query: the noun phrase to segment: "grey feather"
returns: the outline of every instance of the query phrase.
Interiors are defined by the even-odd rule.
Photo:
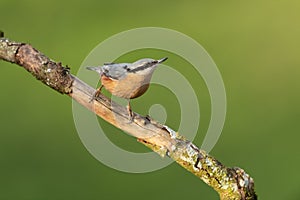
[[[112,79],[119,80],[125,78],[128,73],[139,73],[144,75],[151,74],[152,74],[154,70],[153,65],[154,67],[158,64],[163,62],[168,59],[166,57],[159,60],[150,59],[150,58],[141,59],[133,63],[106,63],[102,66],[94,67],[87,67],[87,69],[94,71],[95,71],[101,75],[104,75]]]
[[[127,72],[127,67],[131,64],[127,63],[116,63],[118,64],[113,64],[105,65],[102,67],[103,73],[104,75],[113,79],[119,80],[125,77]]]

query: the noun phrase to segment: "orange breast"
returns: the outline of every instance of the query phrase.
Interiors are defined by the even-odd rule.
[[[143,85],[135,90],[135,91],[132,92],[130,99],[136,98],[142,95],[146,92],[149,87],[149,84],[145,84]]]
[[[103,75],[101,77],[101,82],[102,84],[105,88],[107,90],[112,94],[119,97],[127,99],[131,99],[136,98],[140,96],[146,92],[149,87],[149,83],[147,80],[146,83],[144,77],[135,75],[134,76],[130,74],[128,76],[123,79],[119,80],[115,80],[110,78]]]
[[[107,77],[104,75],[102,75],[101,78],[101,83],[105,88],[107,90],[111,93],[113,94],[114,93],[114,89],[116,86],[116,80],[111,79]]]

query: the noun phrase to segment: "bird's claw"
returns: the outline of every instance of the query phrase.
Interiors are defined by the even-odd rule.
[[[89,102],[90,103],[94,100],[98,98],[101,93],[101,92],[103,85],[100,86],[102,87],[99,87],[93,95]]]
[[[128,103],[128,105],[126,107],[128,114],[130,123],[132,123],[134,120],[134,114],[132,110],[131,109],[130,103]]]

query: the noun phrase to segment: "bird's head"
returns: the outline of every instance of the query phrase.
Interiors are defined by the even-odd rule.
[[[127,66],[127,69],[128,73],[135,73],[141,75],[145,75],[152,74],[155,69],[157,65],[163,62],[169,58],[166,57],[158,60],[157,60],[149,58],[141,59],[135,62],[130,65]]]

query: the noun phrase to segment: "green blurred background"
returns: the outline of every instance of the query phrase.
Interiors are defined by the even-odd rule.
[[[179,1],[86,1],[29,1],[1,0],[0,27],[10,39],[29,43],[53,59],[69,65],[72,73],[76,73],[83,60],[97,44],[114,34],[133,28],[149,26],[165,27],[179,31],[193,38],[203,46],[215,61],[223,77],[227,94],[227,115],[223,132],[217,144],[210,153],[228,166],[238,166],[245,169],[255,180],[255,186],[260,199],[300,199],[299,183],[300,173],[299,145],[300,91],[300,58],[299,54],[300,36],[300,2],[295,0],[283,1]],[[106,167],[90,155],[81,142],[75,128],[72,116],[71,99],[52,90],[37,81],[21,67],[0,61],[0,89],[2,93],[0,108],[1,113],[0,156],[0,199],[155,199],[218,199],[218,194],[201,181],[174,163],[161,170],[144,174],[128,174]],[[167,64],[175,68],[187,77],[197,93],[201,110],[201,126],[194,143],[200,146],[210,120],[210,98],[201,76],[194,76],[194,72],[184,60],[168,52],[160,52],[153,50],[144,50],[124,55],[120,60],[129,62],[142,57],[157,57],[163,54],[169,56]],[[142,97],[132,102],[135,111],[145,114],[152,103],[160,103],[165,106],[169,116],[167,124],[175,128],[180,119],[180,111],[177,103],[170,105],[166,99],[174,97],[167,91],[162,99],[154,98],[156,94],[167,90],[155,85]],[[139,152],[148,150],[132,138],[98,119],[111,134],[106,135],[118,145],[129,150]]]

